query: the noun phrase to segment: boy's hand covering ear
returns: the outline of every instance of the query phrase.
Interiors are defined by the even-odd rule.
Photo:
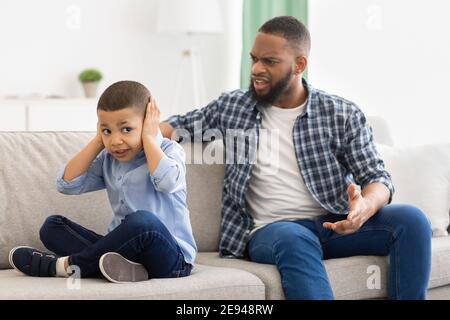
[[[101,147],[105,147],[104,146],[102,138],[102,131],[100,127],[100,122],[97,122],[97,133],[95,138],[98,143]]]
[[[160,111],[158,106],[153,96],[151,96],[150,101],[147,106],[144,120],[143,129],[142,135],[145,136],[156,137],[158,133],[159,129],[160,117]]]

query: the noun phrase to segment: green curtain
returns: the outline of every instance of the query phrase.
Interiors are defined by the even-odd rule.
[[[241,88],[247,88],[250,80],[251,62],[249,54],[251,50],[257,31],[262,24],[268,20],[276,16],[288,15],[296,17],[306,25],[307,25],[308,11],[308,0],[244,0],[243,17],[243,42],[241,64]],[[303,75],[306,77],[306,73]]]

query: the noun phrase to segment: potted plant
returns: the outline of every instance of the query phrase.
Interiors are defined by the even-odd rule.
[[[85,94],[86,97],[89,98],[96,97],[98,84],[102,78],[102,74],[98,70],[94,69],[84,69],[79,75],[79,79],[82,84]]]

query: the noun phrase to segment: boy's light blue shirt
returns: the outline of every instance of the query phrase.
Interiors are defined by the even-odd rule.
[[[183,148],[175,142],[164,138],[159,132],[157,140],[164,153],[152,177],[147,167],[146,156],[143,149],[133,160],[126,162],[119,162],[104,149],[93,162],[86,173],[70,181],[64,181],[65,165],[60,171],[57,178],[57,188],[59,192],[72,195],[77,195],[106,188],[109,200],[113,210],[114,216],[108,229],[108,233],[118,226],[124,217],[139,210],[145,210],[154,213],[167,228],[180,246],[186,262],[193,264],[197,249],[193,235],[189,217],[189,213],[186,202],[185,155]]]

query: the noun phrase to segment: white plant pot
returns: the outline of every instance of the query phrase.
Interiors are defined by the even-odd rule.
[[[86,98],[95,98],[97,95],[97,90],[99,82],[83,82],[82,84]]]

